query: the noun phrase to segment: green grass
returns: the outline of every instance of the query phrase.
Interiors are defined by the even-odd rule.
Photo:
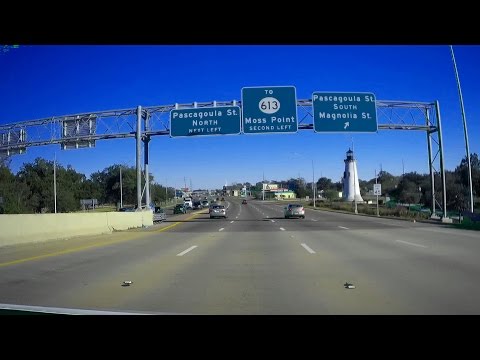
[[[429,218],[429,214],[417,211],[408,211],[408,209],[403,207],[390,208],[382,206],[379,207],[379,216],[386,216],[402,218],[407,219],[417,219],[417,220]],[[320,209],[336,210],[350,212],[354,213],[354,206],[350,203],[333,201],[335,202],[322,201],[316,203],[316,207]],[[376,205],[358,204],[357,209],[360,214],[376,215]],[[314,207],[310,205],[310,201],[306,202],[302,201],[305,207],[312,208]]]
[[[474,222],[472,221],[468,218],[464,218],[462,222],[463,223],[455,224],[451,225],[456,228],[462,229],[473,230],[480,230],[480,222]]]

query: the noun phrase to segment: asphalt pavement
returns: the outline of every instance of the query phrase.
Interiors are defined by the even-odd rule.
[[[477,232],[450,228],[441,224],[427,224],[306,209],[306,219],[284,219],[283,204],[253,200],[242,206],[240,198],[226,197],[227,219],[210,219],[206,209],[168,217],[166,221],[152,227],[99,236],[0,248],[0,303],[65,308],[148,313],[199,314],[480,314],[480,291],[476,285],[480,272],[480,237]],[[345,283],[353,284],[354,288],[345,288]],[[127,287],[124,281],[132,281]]]

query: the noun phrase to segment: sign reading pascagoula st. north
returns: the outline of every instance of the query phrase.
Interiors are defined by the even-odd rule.
[[[213,107],[182,109],[175,109],[170,111],[170,137],[204,136],[209,135],[227,135],[240,133],[240,106],[226,106],[224,107]]]
[[[272,86],[270,87],[248,87],[242,88],[242,117],[243,131],[245,134],[256,133],[294,133],[298,131],[296,89],[292,86]]]
[[[314,132],[377,132],[377,120],[375,96],[373,93],[324,92],[314,92],[312,95]]]

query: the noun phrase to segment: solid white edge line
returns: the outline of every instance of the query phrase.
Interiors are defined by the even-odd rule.
[[[400,240],[396,240],[394,241],[399,242],[407,244],[414,246],[425,248],[427,248],[427,246],[422,245],[409,242]]]
[[[192,250],[196,248],[197,246],[198,245],[193,245],[195,246],[192,246],[189,248],[178,254],[175,256],[182,256]]]
[[[305,248],[309,253],[313,254],[316,252],[313,250],[304,243],[301,243],[301,246]]]

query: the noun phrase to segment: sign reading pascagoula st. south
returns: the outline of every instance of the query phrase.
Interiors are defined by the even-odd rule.
[[[170,111],[170,137],[204,136],[209,135],[227,135],[240,133],[240,106],[226,106],[224,107],[213,107],[182,109],[175,109]]]
[[[292,86],[272,86],[270,87],[248,87],[242,88],[242,118],[243,132],[246,134],[257,133],[294,133],[298,131],[296,89]]]
[[[314,92],[312,95],[314,132],[377,132],[377,120],[375,96],[373,93],[324,92]]]

